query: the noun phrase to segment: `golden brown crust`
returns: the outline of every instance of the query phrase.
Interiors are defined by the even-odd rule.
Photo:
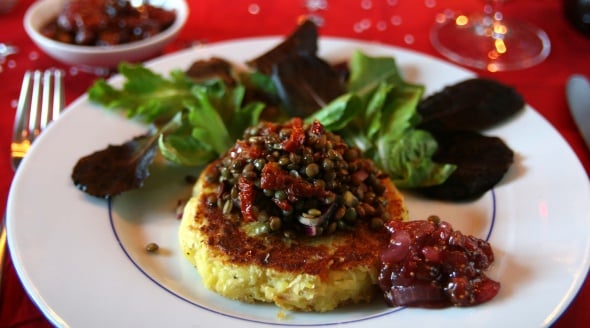
[[[207,171],[214,169],[212,164],[205,169],[199,180],[196,190],[201,191],[195,196],[198,200],[195,220],[202,220],[196,224],[201,234],[206,236],[207,246],[218,251],[226,257],[229,262],[239,265],[255,265],[266,268],[271,268],[280,272],[302,273],[326,277],[329,270],[348,270],[357,266],[377,267],[379,263],[379,254],[389,241],[389,233],[384,229],[372,229],[369,222],[359,222],[352,231],[338,231],[332,235],[319,237],[306,237],[300,236],[294,239],[286,239],[280,235],[266,234],[255,236],[249,235],[240,227],[241,223],[236,223],[225,218],[220,209],[215,206],[207,206],[207,195],[217,190],[217,185],[206,181],[204,177]],[[406,218],[406,210],[403,204],[403,198],[389,180],[383,180],[387,188],[388,209],[392,219],[400,220]]]

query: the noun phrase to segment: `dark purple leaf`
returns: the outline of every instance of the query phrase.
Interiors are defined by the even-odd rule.
[[[331,101],[344,93],[345,89],[339,74],[326,62],[320,58],[314,55],[294,55],[276,64],[273,69],[272,76],[280,98],[285,106],[286,111],[293,117],[307,117],[326,105]]]
[[[416,109],[423,119],[417,127],[426,130],[465,130],[476,131],[488,128],[504,121],[522,109],[525,103],[523,98],[515,89],[494,80],[479,78],[472,78],[447,87],[421,101]]]
[[[295,54],[315,55],[318,49],[317,45],[318,35],[317,26],[311,21],[307,20],[297,27],[297,29],[278,45],[269,51],[258,57],[247,62],[248,65],[265,74],[270,75],[274,65]]]
[[[499,138],[481,135],[480,133],[471,131],[438,131],[433,134],[438,143],[439,147],[433,158],[434,161],[456,164],[457,168],[443,184],[420,189],[425,195],[438,199],[458,201],[476,199],[490,189],[500,181],[513,163],[514,152]]]
[[[101,150],[79,159],[72,172],[71,177],[77,188],[93,196],[103,198],[109,198],[126,191],[142,187],[144,181],[149,175],[149,167],[152,162],[156,152],[157,141],[157,137],[153,135],[142,135],[120,145],[110,145],[105,149]]]

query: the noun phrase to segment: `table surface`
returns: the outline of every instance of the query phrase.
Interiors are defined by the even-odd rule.
[[[250,37],[272,35],[285,35],[291,32],[297,20],[310,13],[323,19],[320,35],[360,39],[403,47],[442,58],[429,43],[428,32],[438,14],[451,10],[467,13],[482,10],[483,0],[443,0],[406,1],[400,0],[346,0],[342,1],[312,0],[234,0],[230,2],[212,1],[188,1],[190,8],[189,20],[177,39],[163,51],[168,53],[198,44]],[[588,174],[590,170],[590,154],[568,111],[564,87],[569,76],[577,72],[590,77],[590,40],[576,31],[564,18],[561,0],[521,0],[510,2],[504,8],[505,17],[516,17],[538,26],[546,31],[552,43],[551,53],[545,61],[531,68],[515,71],[494,73],[476,70],[479,76],[490,77],[514,87],[525,97],[526,101],[556,128],[574,150]],[[9,160],[13,119],[23,73],[28,69],[61,68],[66,71],[66,98],[68,104],[84,93],[98,76],[55,61],[40,51],[27,36],[21,23],[26,9],[35,1],[21,0],[11,13],[0,15],[0,41],[18,46],[20,52],[0,62],[0,210],[4,211],[13,173]],[[0,327],[45,327],[50,325],[26,294],[10,261],[4,272],[3,288],[0,297]],[[563,315],[555,322],[554,327],[578,327],[590,321],[590,283],[586,277],[586,282],[575,299]]]

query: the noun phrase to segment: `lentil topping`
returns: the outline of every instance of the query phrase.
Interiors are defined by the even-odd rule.
[[[295,118],[284,124],[265,122],[246,130],[243,138],[236,143],[207,175],[207,181],[218,183],[219,187],[217,193],[209,196],[209,205],[218,207],[231,220],[257,224],[262,232],[281,233],[286,236],[298,235],[317,236],[333,233],[338,230],[351,230],[359,222],[366,222],[376,229],[380,229],[390,216],[386,210],[387,202],[384,196],[385,189],[380,180],[387,178],[371,161],[362,157],[359,149],[349,146],[337,135],[325,130],[319,122],[305,125],[301,119]]]

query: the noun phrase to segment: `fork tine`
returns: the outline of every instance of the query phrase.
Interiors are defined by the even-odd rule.
[[[58,69],[43,71],[42,77],[41,90],[41,104],[35,107],[40,109],[40,114],[36,117],[40,120],[37,122],[31,121],[31,125],[30,129],[34,125],[36,129],[32,130],[33,138],[37,136],[43,130],[47,127],[47,125],[58,118],[65,105],[65,98],[63,84],[63,72]],[[35,118],[33,111],[32,117]]]
[[[54,73],[55,81],[55,85],[53,103],[53,107],[54,111],[51,119],[52,121],[57,119],[61,113],[61,112],[65,107],[65,98],[64,83],[63,70],[56,70]]]
[[[41,77],[41,71],[36,70],[33,74],[33,86],[31,98],[31,103],[29,115],[28,134],[29,141],[32,142],[40,132],[39,119],[39,114],[41,94],[41,85],[42,81]]]
[[[28,151],[30,146],[43,129],[52,121],[57,119],[64,108],[65,102],[63,80],[64,72],[55,68],[44,73],[39,70],[33,72],[27,71],[24,75],[16,113],[11,149],[12,165],[15,170],[18,167],[22,159]]]
[[[29,70],[24,75],[23,79],[17,107],[17,112],[16,114],[13,135],[13,141],[21,142],[28,137],[25,127],[25,123],[28,119],[28,109],[30,105],[32,81],[32,74]]]
[[[43,73],[42,95],[41,108],[39,127],[40,130],[43,130],[46,126],[50,118],[49,116],[52,105],[52,95],[50,92],[54,89],[52,78],[52,72],[48,70]]]

